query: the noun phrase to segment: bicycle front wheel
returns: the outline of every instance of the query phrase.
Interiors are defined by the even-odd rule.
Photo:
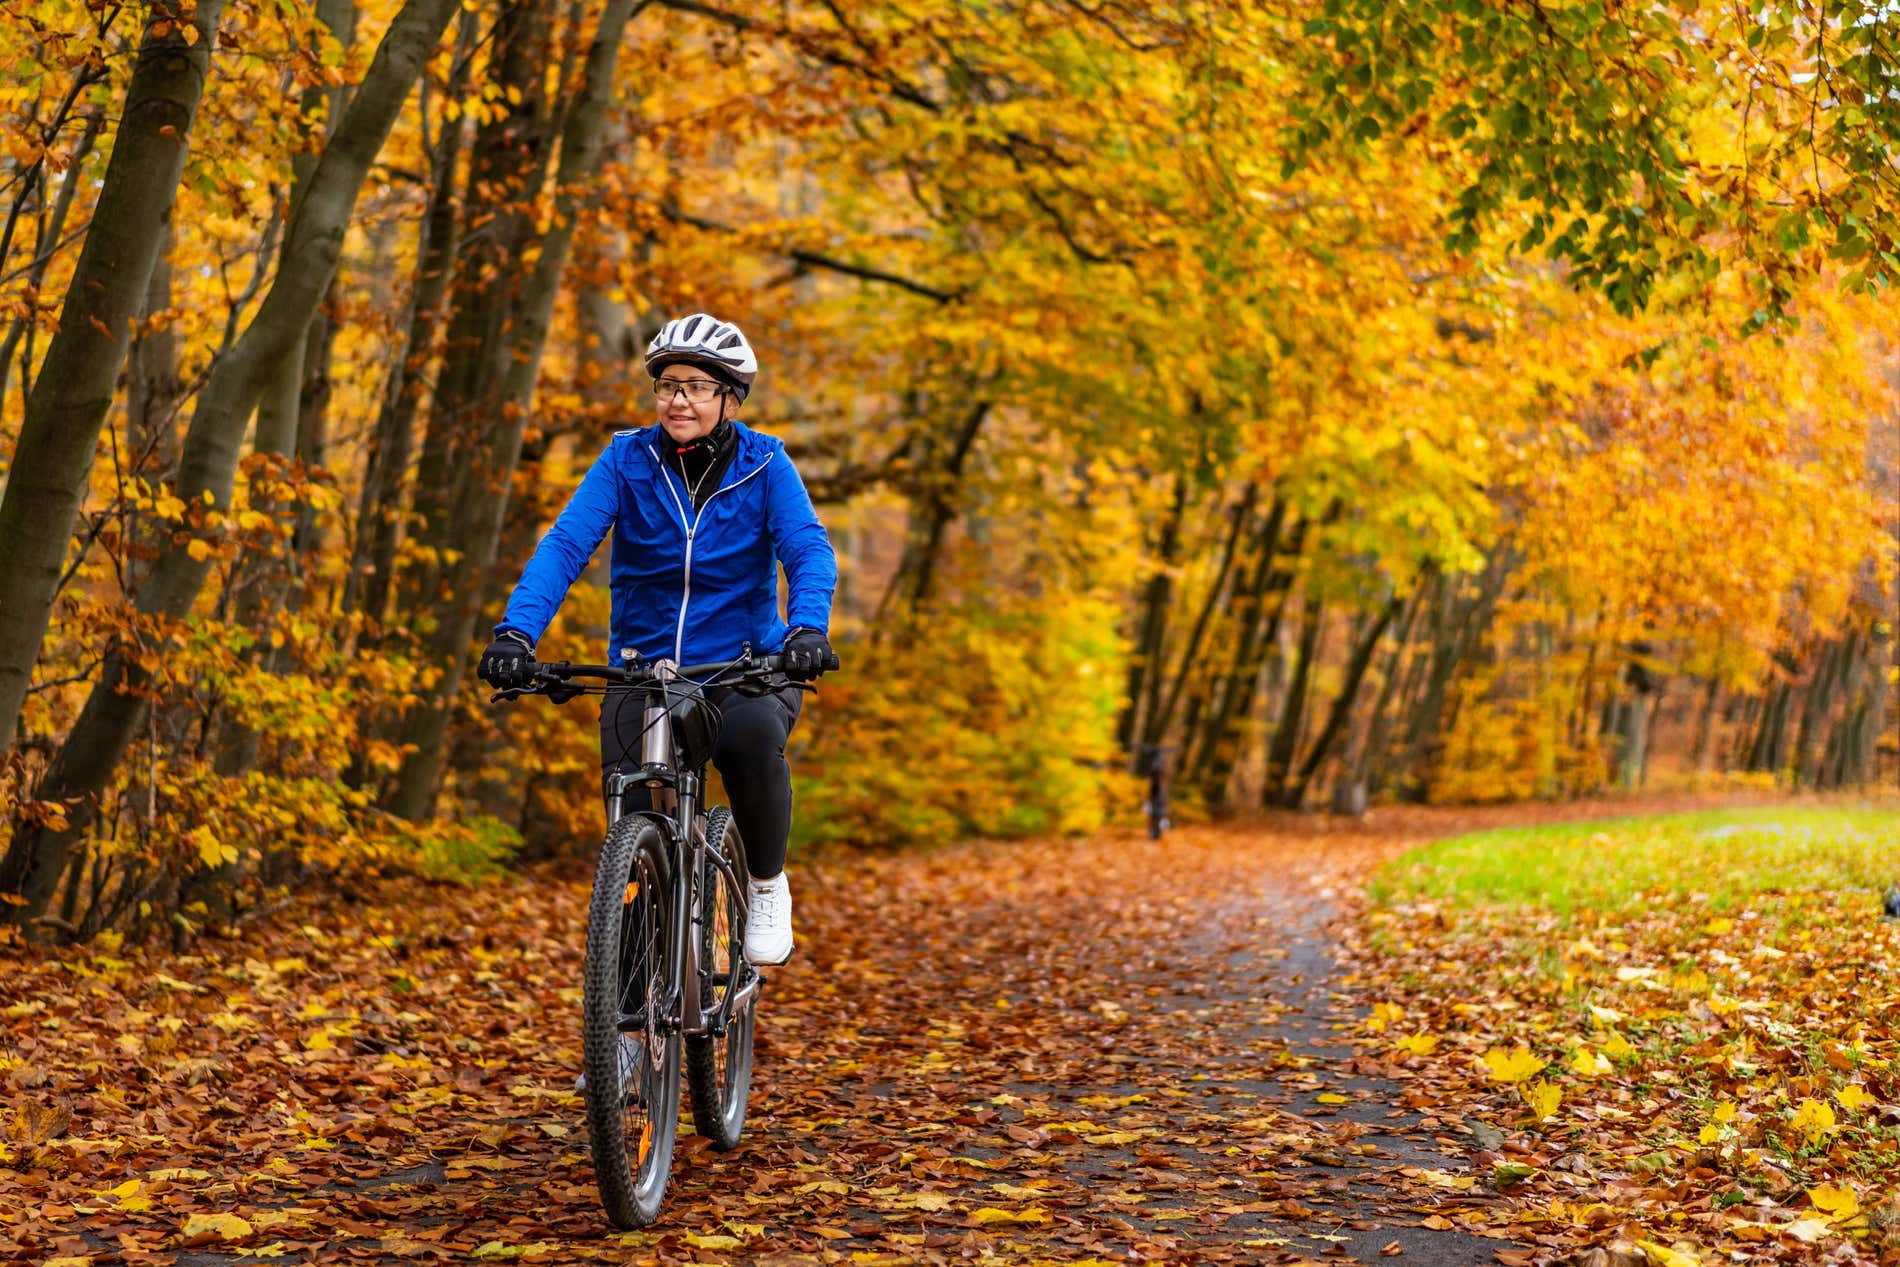
[[[679,1114],[681,1045],[676,1013],[680,972],[673,953],[673,906],[661,832],[649,818],[630,814],[613,824],[602,847],[591,901],[583,991],[583,1059],[586,1076],[585,1103],[592,1156],[603,1206],[613,1224],[623,1228],[643,1227],[658,1218],[670,1172]]]
[[[721,1152],[737,1147],[744,1124],[752,1072],[758,979],[743,955],[743,906],[726,873],[707,859],[701,878],[700,961],[701,1010],[713,1025],[713,1032],[686,1039],[686,1053],[695,1128]],[[728,860],[735,875],[747,875],[743,844],[728,809],[720,807],[707,816],[707,842]]]

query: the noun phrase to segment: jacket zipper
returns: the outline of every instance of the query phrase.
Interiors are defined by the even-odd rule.
[[[694,513],[689,524],[682,504],[662,459],[652,445],[647,445],[662,473],[662,480],[674,502],[685,533],[685,553],[682,601],[676,629],[675,661],[683,664],[683,633],[690,596],[692,557],[698,523],[710,501],[720,493],[736,488],[766,469],[775,454],[768,454],[766,461],[757,468],[732,484],[715,489]]]

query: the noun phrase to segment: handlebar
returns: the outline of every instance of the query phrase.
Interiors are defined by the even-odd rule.
[[[661,682],[661,666],[671,666],[671,660],[641,661],[619,666],[576,664],[564,661],[535,663],[532,681],[526,686],[496,691],[490,702],[516,698],[525,694],[545,694],[561,703],[586,690],[604,690],[610,687],[640,687]],[[703,686],[762,685],[771,677],[784,675],[782,655],[757,656],[748,651],[732,660],[671,667],[671,679]],[[840,668],[836,653],[828,656],[820,671],[829,672]],[[575,684],[577,679],[592,679],[604,685],[593,688]],[[804,683],[795,683],[803,689],[815,689]]]

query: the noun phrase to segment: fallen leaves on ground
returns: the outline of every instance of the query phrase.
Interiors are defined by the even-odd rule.
[[[1640,1263],[1676,1267],[1721,1261],[1900,1261],[1900,1032],[1894,1025],[1900,925],[1880,918],[1878,893],[1861,888],[1782,888],[1734,894],[1688,878],[1678,889],[1646,889],[1606,906],[1397,897],[1364,917],[1356,983],[1384,1009],[1361,1026],[1360,1050],[1379,1060],[1429,1126],[1449,1136],[1465,1133],[1473,1160],[1518,1161],[1507,1200],[1523,1230],[1567,1264]],[[1860,828],[1851,849],[1900,874],[1900,814],[1882,843]],[[1597,869],[1623,845],[1613,823],[1565,848],[1591,849]],[[1676,855],[1685,876],[1720,874],[1725,861],[1715,846]],[[1552,853],[1548,873],[1553,891],[1571,864]],[[1600,1242],[1586,1254],[1567,1249],[1579,1240]]]
[[[474,889],[393,885],[350,903],[309,899],[181,957],[109,939],[0,966],[0,1259],[157,1263],[208,1253],[290,1261],[949,1262],[992,1254],[1009,1261],[1313,1262],[1398,1257],[1417,1236],[1468,1247],[1471,1262],[1549,1234],[1622,1225],[1579,1200],[1553,1223],[1545,1193],[1555,1161],[1538,1133],[1512,1125],[1498,1156],[1468,1165],[1433,1139],[1452,1119],[1427,1107],[1451,1082],[1419,1085],[1426,1061],[1472,1078],[1481,1051],[1522,1042],[1548,1066],[1564,1056],[1548,1036],[1484,1023],[1449,1028],[1415,996],[1393,995],[1388,1028],[1363,1052],[1351,1046],[1357,1003],[1329,973],[1325,917],[1373,866],[1451,819],[1418,813],[1397,829],[1335,831],[1323,819],[1175,832],[1159,844],[1126,836],[885,856],[835,852],[795,869],[801,954],[765,986],[750,1120],[740,1149],[722,1156],[683,1132],[663,1221],[642,1233],[614,1233],[599,1211],[575,1077],[587,866],[549,866]],[[1829,1220],[1822,1205],[1791,1187],[1785,1199]],[[1563,1074],[1565,1122],[1582,1093]],[[1867,1093],[1886,1103],[1887,1083],[1867,1077]]]

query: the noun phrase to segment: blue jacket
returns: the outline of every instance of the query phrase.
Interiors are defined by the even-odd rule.
[[[789,581],[789,625],[828,632],[830,606],[837,579],[836,557],[800,477],[780,441],[735,422],[736,450],[717,490],[708,495],[697,514],[681,474],[661,463],[657,425],[618,433],[584,479],[525,567],[496,632],[513,628],[537,643],[572,584],[582,573],[602,538],[612,531],[610,664],[630,645],[644,657],[699,663],[735,658],[747,642],[759,654],[781,651],[789,627],[778,616],[777,566],[782,564]]]

